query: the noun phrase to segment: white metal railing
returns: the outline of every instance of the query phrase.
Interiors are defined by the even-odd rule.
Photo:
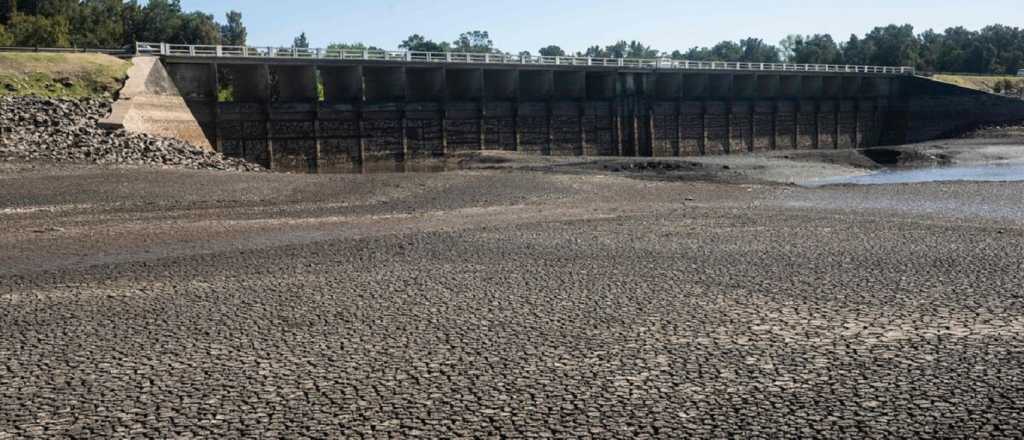
[[[262,47],[204,45],[190,45],[138,42],[135,53],[143,55],[250,58],[285,58],[426,63],[489,64],[617,67],[643,69],[726,70],[753,71],[859,73],[912,75],[916,72],[913,67],[815,64],[798,64],[675,60],[667,58],[649,59],[517,55],[507,54],[399,51]]]

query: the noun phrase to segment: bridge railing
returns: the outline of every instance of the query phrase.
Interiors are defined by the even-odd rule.
[[[467,53],[339,49],[297,48],[203,45],[188,45],[136,42],[136,53],[143,55],[179,56],[184,57],[249,58],[283,58],[396,62],[474,64],[509,64],[524,65],[617,67],[641,69],[688,70],[771,71],[780,72],[822,72],[912,75],[916,72],[912,67],[817,64],[802,64],[676,60],[668,58],[648,59],[518,55],[495,53]]]

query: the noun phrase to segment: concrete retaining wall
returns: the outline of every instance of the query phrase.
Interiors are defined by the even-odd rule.
[[[187,97],[180,94],[176,83],[193,82],[197,84],[209,84],[210,76],[172,78],[156,57],[137,57],[132,59],[133,65],[129,70],[125,85],[119,93],[119,100],[113,104],[111,115],[99,122],[101,126],[114,129],[124,128],[129,131],[179,139],[201,148],[214,149],[207,134],[198,123],[198,119],[209,119],[208,115],[201,115],[197,118],[186,101]]]

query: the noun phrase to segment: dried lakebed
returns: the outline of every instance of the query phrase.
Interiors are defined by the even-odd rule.
[[[0,188],[0,438],[43,437],[559,437],[650,438],[711,437],[1021,437],[1024,431],[1024,317],[1020,285],[1024,285],[1024,182],[969,182],[811,188],[750,182],[752,173],[791,176],[791,172],[766,171],[754,160],[729,164],[733,182],[647,178],[597,166],[474,170],[430,174],[302,175],[41,165],[5,167]],[[819,172],[802,166],[800,176]]]

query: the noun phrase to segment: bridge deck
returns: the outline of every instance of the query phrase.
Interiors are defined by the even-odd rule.
[[[255,59],[266,60],[325,60],[406,63],[496,65],[516,65],[536,67],[548,66],[577,67],[611,67],[652,70],[713,70],[782,72],[851,73],[887,75],[913,75],[916,71],[911,67],[851,65],[700,61],[676,60],[668,58],[648,59],[515,55],[510,54],[361,50],[306,48],[290,48],[202,45],[187,45],[141,42],[136,44],[136,53],[172,57],[185,57],[245,60]]]

